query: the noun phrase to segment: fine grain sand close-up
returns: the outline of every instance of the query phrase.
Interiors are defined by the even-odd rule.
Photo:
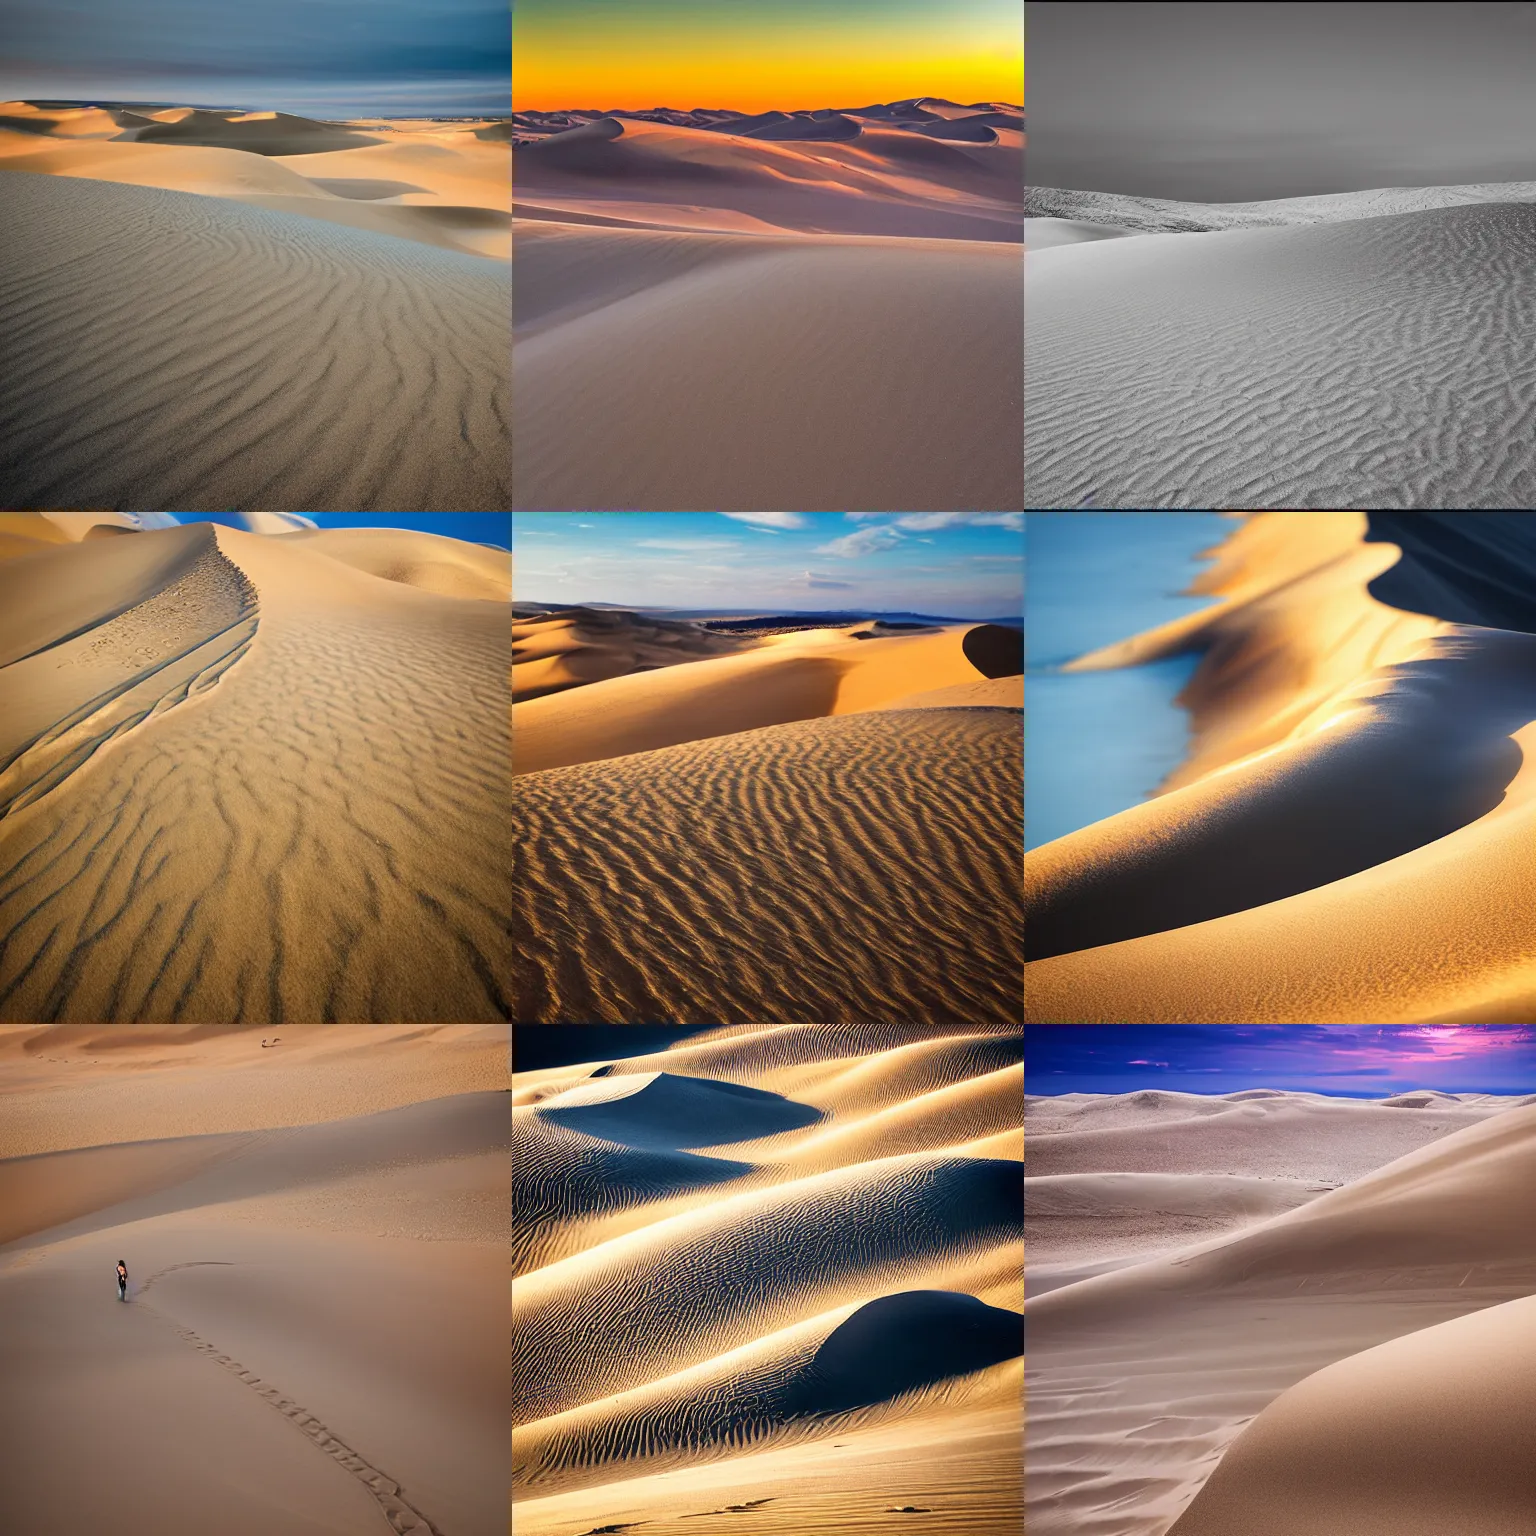
[[[292,115],[167,108],[151,111],[0,103],[0,183],[9,234],[0,251],[0,351],[0,506],[11,508],[498,510],[509,506],[510,150],[504,122],[322,122]]]
[[[697,115],[517,114],[512,206],[518,232],[513,351],[519,384],[513,419],[517,508],[1011,510],[1022,506],[1022,120],[1016,109],[964,109],[918,101],[899,122],[888,108],[706,125]]]
[[[1536,1021],[1536,972],[1531,961],[1533,773],[1536,532],[1526,513],[1274,513],[1247,514],[1191,589],[1218,599],[1204,609],[1070,662],[1067,672],[1126,666],[1195,650],[1203,655],[1180,700],[1190,712],[1193,734],[1185,761],[1148,801],[1031,850],[1025,859],[1028,1019],[1044,1023],[1520,1024]]]
[[[276,1530],[300,1536],[496,1536],[506,1530],[510,1399],[508,1372],[509,1037],[506,1026],[283,1026],[273,1037],[255,1026],[56,1026],[0,1026],[0,1355],[0,1526],[32,1536],[111,1530],[126,1536],[267,1536]],[[114,1270],[121,1258],[129,1275],[121,1301]]]
[[[999,1025],[1020,1019],[1022,747],[1022,648],[1019,630],[993,624],[857,625],[740,637],[620,610],[524,608],[513,618],[513,812],[520,831],[514,856],[513,1018],[526,1023],[875,1023],[896,1018]]]
[[[1264,1088],[1210,1096],[1151,1089],[1116,1095],[1080,1093],[1026,1098],[1029,1156],[1025,1189],[1030,1341],[1026,1516],[1031,1536],[1512,1536],[1529,1530],[1536,1484],[1526,1430],[1536,1406],[1536,1260],[1528,1243],[1536,1153],[1536,1096],[1418,1091],[1370,1100]]]
[[[509,799],[509,561],[506,551],[414,530],[308,529],[274,519],[272,535],[205,523],[136,531],[93,514],[0,514],[0,1018],[31,1022],[464,1022],[506,1020],[511,846]]]
[[[665,1536],[728,1528],[791,1536],[847,1531],[1013,1536],[1022,1517],[1021,1037],[1005,1027],[937,1029],[905,1025],[744,1028],[697,1032],[659,1052],[518,1071],[513,1076],[513,1528],[523,1536],[643,1529]],[[561,1032],[536,1026],[516,1030],[516,1042]]]

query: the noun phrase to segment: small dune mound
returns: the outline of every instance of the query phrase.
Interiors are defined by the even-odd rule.
[[[975,143],[995,143],[999,138],[994,126],[965,119],[959,119],[912,126],[908,131],[924,134],[929,137],[942,140]]]
[[[986,624],[968,630],[961,641],[965,657],[987,678],[1016,677],[1023,673],[1023,631],[1002,625]]]
[[[416,530],[404,529],[341,529],[309,530],[298,526],[277,535],[381,579],[414,587],[437,595],[508,602],[511,589],[510,556],[506,552]]]
[[[835,1413],[890,1399],[949,1377],[971,1373],[1023,1354],[1023,1318],[1018,1314],[986,1304],[969,1295],[946,1291],[910,1291],[870,1301],[832,1331],[816,1353],[803,1386],[803,1412]]]
[[[824,117],[792,116],[765,123],[744,132],[742,136],[761,140],[784,141],[822,141],[845,142],[858,138],[862,126],[850,118],[837,114]]]
[[[1231,1093],[1221,1096],[1229,1102],[1241,1102],[1264,1099],[1279,1099],[1292,1096],[1286,1091],[1270,1089],[1251,1089]]]
[[[824,1118],[819,1110],[768,1091],[716,1080],[684,1077],[660,1072],[614,1076],[578,1087],[538,1105],[538,1117],[597,1138],[635,1147],[670,1150],[750,1140],[806,1127]]]
[[[383,143],[382,136],[356,131],[348,127],[284,113],[235,114],[193,109],[171,121],[159,120],[135,131],[137,141],[231,148],[264,155],[295,155],[333,151]]]

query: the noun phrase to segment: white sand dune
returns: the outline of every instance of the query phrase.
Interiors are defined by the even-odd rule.
[[[1314,1126],[1343,1185],[1305,1199],[1261,1134],[1244,1149],[1222,1135],[1228,1109],[1182,1123],[1211,1133],[1223,1175],[1115,1177],[1072,1175],[1073,1184],[1026,1182],[1028,1220],[1076,1209],[1090,1237],[1077,1251],[1122,1245],[1112,1268],[1032,1297],[1030,1525],[1040,1531],[1163,1536],[1164,1532],[1516,1530],[1503,1511],[1520,1474],[1495,1445],[1475,1494],[1439,1449],[1395,1465],[1415,1443],[1458,1446],[1479,1439],[1480,1412],[1444,1366],[1438,1338],[1467,1340],[1466,1367],[1489,1411],[1520,1412],[1514,1373],[1493,1362],[1497,1349],[1522,1349],[1522,1323],[1502,1304],[1529,1293],[1536,1271],[1520,1237],[1536,1140],[1536,1107],[1483,1094],[1455,1099],[1459,1128],[1439,1126],[1426,1145],[1392,1158],[1402,1124],[1428,1128],[1440,1099],[1415,1109],[1396,1099],[1362,1102],[1286,1093],[1237,1105],[1271,1112],[1270,1126],[1299,1122]],[[1196,1196],[1213,1216],[1222,1178],[1244,1186],[1238,1219],[1192,1241],[1173,1218]],[[1149,1162],[1170,1128],[1157,1106],[1149,1106],[1139,1133]],[[1134,1104],[1079,1095],[1075,1113],[1102,1103],[1127,1123],[1115,1134],[1134,1138]],[[1125,1221],[1132,1208],[1165,1222],[1157,1252]],[[1406,1383],[1437,1383],[1434,1414]],[[1106,1133],[1086,1132],[1046,1139],[1091,1141]]]
[[[514,1195],[514,1247],[538,1230],[562,1256],[514,1281],[514,1523],[537,1536],[643,1521],[675,1536],[688,1536],[701,1517],[751,1513],[753,1528],[783,1534],[841,1529],[1006,1532],[1019,1523],[1019,1163],[967,1151],[1000,1127],[1019,1125],[1018,1040],[995,1028],[961,1034],[911,1025],[726,1029],[653,1055],[515,1074],[514,1134],[543,1143],[541,1177]],[[606,1112],[629,1105],[631,1120],[594,1124],[599,1135],[712,1145],[709,1155],[644,1152],[553,1127],[560,1113]],[[709,1178],[660,1179],[646,1192],[630,1175],[665,1158],[717,1165]],[[946,1112],[902,1119],[916,1080],[946,1083]],[[719,1111],[731,1099],[744,1107],[734,1127]]]
[[[1017,838],[1022,780],[1018,713],[1010,708],[881,710],[794,722],[602,761],[523,774],[514,780],[514,813],[525,832],[514,855],[513,1009],[528,1022],[653,1020],[708,1023],[868,1021],[907,1017],[941,1022],[1010,1023],[1020,1015],[1020,863]],[[523,711],[631,681],[618,679],[513,707]],[[636,683],[730,663],[729,659],[644,675]]]
[[[1282,220],[1233,215],[1232,225],[1287,224],[1076,243],[1028,256],[1029,503],[1036,506],[1469,508],[1530,506],[1536,496],[1536,462],[1521,426],[1531,409],[1531,378],[1520,357],[1508,349],[1509,319],[1531,307],[1536,218],[1530,183],[1521,183],[1522,201],[1432,195],[1442,188],[1366,195],[1327,210],[1310,207]],[[1087,205],[1078,216],[1127,224],[1132,213],[1117,204],[1108,210]]]
[[[0,1018],[87,1021],[484,1020],[507,1017],[508,805],[508,646],[506,601],[442,594],[445,585],[486,593],[504,557],[475,547],[445,552],[433,536],[260,535],[197,524],[52,547],[0,563],[6,615],[0,688],[9,704],[3,773],[5,874],[0,880]]]
[[[101,108],[46,110],[15,102],[0,106],[0,183],[17,232],[0,261],[0,291],[11,320],[4,337],[10,363],[0,395],[0,504],[11,507],[144,506],[210,511],[264,504],[343,510],[499,509],[509,503],[506,428],[509,222],[508,147],[475,138],[471,126],[399,125],[368,131],[287,116],[167,109],[150,116]]]
[[[0,1405],[8,1523],[40,1534],[111,1526],[130,1536],[204,1528],[251,1536],[277,1528],[300,1533],[499,1531],[506,1521],[507,1038],[504,1026],[431,1029],[285,1027],[275,1050],[247,1029],[82,1030],[65,1026],[0,1032],[0,1072],[9,1108],[0,1180],[7,1220],[0,1249],[0,1337],[9,1366]],[[129,1305],[120,1305],[112,1275],[118,1257],[129,1265]],[[82,1445],[93,1470],[81,1476]]]

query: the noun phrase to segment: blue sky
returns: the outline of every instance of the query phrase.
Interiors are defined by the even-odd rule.
[[[1022,514],[694,513],[514,514],[514,597],[537,602],[599,602],[658,608],[914,611],[958,618],[991,618],[1020,614],[1022,599]]]
[[[7,97],[144,100],[333,116],[507,114],[510,110],[510,8],[502,0],[157,0],[0,0],[0,88]]]
[[[410,528],[476,543],[493,544],[503,548],[510,548],[510,526],[509,513],[459,513],[372,514],[354,513],[320,513],[302,514],[306,521],[323,528],[357,527],[362,528]],[[230,513],[181,513],[168,516],[181,523],[208,521],[241,528],[244,514]]]
[[[1116,1094],[1151,1088],[1215,1095],[1261,1087],[1354,1096],[1386,1096],[1409,1089],[1516,1094],[1536,1093],[1536,1027],[1492,1025],[1408,1026],[1239,1026],[1037,1025],[1026,1030],[1026,1088],[1031,1094],[1094,1093]]]

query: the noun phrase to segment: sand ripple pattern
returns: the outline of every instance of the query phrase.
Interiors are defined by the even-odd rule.
[[[1035,507],[1536,508],[1536,366],[1522,340],[1536,327],[1536,207],[1489,203],[1312,226],[1140,237],[1039,252],[1027,259],[1026,402],[1028,504]]]
[[[501,264],[407,240],[194,194],[22,172],[0,172],[0,189],[11,230],[27,232],[0,245],[0,505],[12,508],[114,508],[366,510],[498,510],[510,506],[509,391],[510,277]]]
[[[181,1338],[242,1381],[287,1418],[291,1424],[358,1481],[376,1501],[391,1529],[399,1536],[444,1536],[440,1529],[406,1500],[400,1486],[335,1435],[324,1423],[240,1363],[200,1337],[191,1329],[166,1319]],[[141,1295],[162,1275],[178,1269],[204,1267],[204,1263],[175,1265],[150,1277],[141,1288]]]
[[[1012,1023],[1021,1016],[1022,778],[1019,711],[1006,709],[896,710],[793,723],[617,759],[524,775],[514,780],[514,1017],[525,1022],[854,1023],[907,1019],[935,1023]]]

